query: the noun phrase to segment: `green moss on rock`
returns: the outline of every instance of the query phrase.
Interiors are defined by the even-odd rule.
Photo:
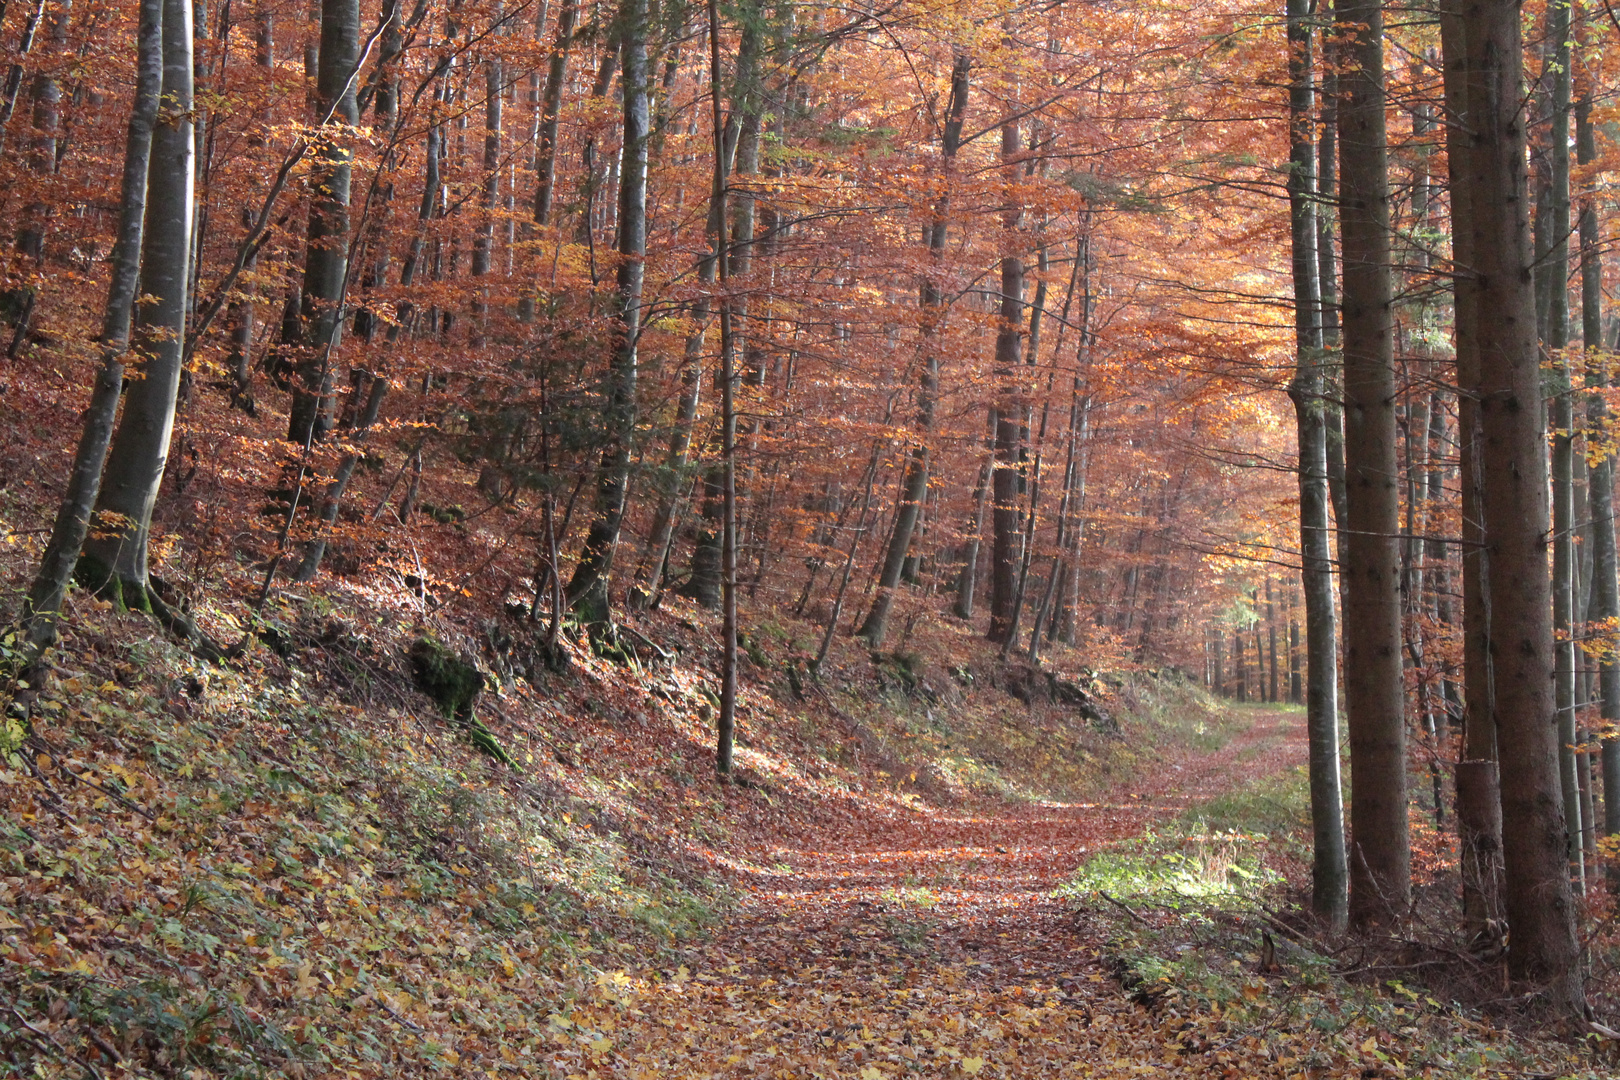
[[[475,700],[484,687],[484,676],[475,666],[462,660],[431,638],[423,637],[414,642],[409,652],[416,687],[437,704],[447,718],[464,721],[471,720]]]

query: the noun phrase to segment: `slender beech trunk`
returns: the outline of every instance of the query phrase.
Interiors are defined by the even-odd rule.
[[[257,415],[257,406],[252,393],[252,349],[256,326],[255,285],[250,282],[244,285],[228,302],[228,321],[232,343],[226,365],[231,378],[230,404],[251,416]],[[255,64],[269,73],[275,69],[275,42],[273,14],[265,0],[258,0],[253,13]],[[266,106],[260,113],[248,144],[256,149],[264,146],[274,121],[274,111]],[[240,211],[240,220],[244,233],[251,234],[256,223],[252,206],[243,205]],[[243,269],[251,275],[257,269],[258,251],[255,247],[243,256]]]
[[[1558,776],[1554,676],[1556,665],[1547,564],[1549,536],[1545,416],[1535,319],[1527,172],[1520,8],[1514,0],[1448,0],[1441,7],[1448,110],[1448,152],[1454,177],[1453,221],[1463,258],[1457,276],[1459,393],[1477,402],[1479,521],[1483,530],[1491,713],[1500,749],[1500,806],[1509,974],[1520,987],[1542,993],[1553,1010],[1579,1018],[1585,1003]]]
[[[535,159],[536,185],[531,218],[531,230],[544,228],[552,224],[552,207],[555,187],[556,151],[563,87],[566,77],[568,55],[572,46],[577,16],[577,3],[573,0],[565,0],[559,10],[554,42],[549,58],[537,129],[537,145]],[[532,286],[526,286],[519,303],[518,316],[522,322],[532,321],[535,313],[535,299]]]
[[[994,376],[999,383],[994,440],[994,467],[992,479],[992,547],[990,573],[990,620],[986,638],[998,644],[1007,643],[1014,628],[1014,611],[1018,560],[1021,427],[1019,420],[1024,407],[1024,394],[1018,382],[1022,351],[1024,263],[1016,249],[1023,210],[1010,188],[1017,178],[1016,160],[1022,148],[1016,119],[1002,123],[1001,158],[1008,190],[1002,212],[1001,235],[999,326],[995,341]]]
[[[473,278],[482,278],[488,275],[492,266],[496,220],[501,204],[500,182],[504,118],[504,68],[498,51],[485,61],[485,133],[482,168],[483,174],[482,201],[483,218],[479,223],[473,246],[471,271]],[[487,286],[475,291],[471,343],[475,347],[481,344],[487,329],[489,300]],[[499,22],[502,5],[496,4],[493,17]],[[492,44],[498,48],[499,29]]]
[[[26,19],[15,53],[15,58],[9,69],[3,89],[0,93],[0,154],[5,150],[5,130],[13,117],[25,72],[24,58],[31,52],[39,26],[47,11],[48,0],[37,0]]]
[[[1002,642],[1001,655],[1005,657],[1015,645],[1019,633],[1029,571],[1033,560],[1034,539],[1038,518],[1043,452],[1050,411],[1051,393],[1055,370],[1048,380],[1040,425],[1031,456],[1030,407],[1026,405],[1020,431],[1021,488],[1028,490],[1023,510],[1023,526],[1019,544],[1010,622]],[[1037,267],[1041,275],[1030,309],[1028,338],[1025,348],[1025,365],[1032,368],[1037,365],[1041,340],[1041,319],[1046,306],[1047,285],[1044,275],[1048,268],[1047,250],[1043,243],[1039,251]]]
[[[27,155],[28,169],[41,178],[41,191],[56,171],[58,156],[58,138],[61,133],[61,86],[50,70],[53,64],[48,60],[31,80],[29,89],[31,138]],[[37,272],[43,263],[47,222],[51,214],[50,201],[42,196],[31,201],[24,209],[16,240],[17,253]],[[32,330],[38,302],[38,288],[31,283],[11,294],[10,303],[21,307],[7,352],[8,359],[17,360]],[[67,34],[72,4],[65,2],[49,17],[49,49],[59,56],[67,51]],[[25,44],[32,39],[37,21],[32,19],[25,33]]]
[[[736,417],[734,403],[735,355],[729,291],[731,277],[728,249],[727,209],[728,177],[725,130],[719,96],[716,92],[711,101],[714,164],[711,203],[715,228],[715,254],[722,294],[719,299],[721,361],[720,366],[723,488],[722,547],[722,685],[717,730],[716,769],[722,777],[732,770],[737,690],[737,573],[735,483]],[[720,25],[717,0],[708,0],[710,84],[717,89],[720,84]],[[627,74],[630,61],[627,38]]]
[[[1335,244],[1335,227],[1338,222],[1338,126],[1340,48],[1333,33],[1322,36],[1320,135],[1318,144],[1316,221],[1317,233],[1318,289],[1321,300],[1322,347],[1335,354],[1341,345],[1341,314]],[[1335,522],[1342,527],[1346,520],[1343,422],[1336,377],[1337,364],[1329,364],[1323,371],[1327,473],[1330,503]],[[1333,21],[1333,3],[1321,0],[1317,14],[1318,21],[1331,27]],[[1342,597],[1343,581],[1341,574],[1339,585]]]
[[[1351,761],[1350,920],[1358,927],[1403,918],[1411,898],[1399,583],[1399,504],[1397,478],[1389,193],[1388,189],[1381,4],[1374,0],[1338,0],[1335,30],[1344,47],[1337,128],[1343,153],[1339,197],[1343,272],[1344,400],[1346,495],[1340,550],[1344,590],[1345,687]]]
[[[932,217],[925,230],[929,264],[920,288],[922,367],[918,391],[917,444],[908,460],[901,497],[877,585],[877,594],[859,632],[874,649],[882,646],[895,591],[899,585],[928,486],[930,469],[929,442],[933,427],[939,372],[938,348],[934,340],[945,314],[946,303],[942,286],[933,276],[939,274],[946,244],[950,210],[950,188],[955,158],[961,141],[968,95],[971,58],[966,52],[958,51],[952,67],[950,99],[941,140],[942,175],[945,188],[934,204]]]
[[[1275,703],[1281,700],[1278,654],[1277,616],[1273,593],[1273,582],[1269,573],[1265,580],[1265,615],[1267,626],[1267,644],[1269,663],[1269,677],[1268,700]]]
[[[1590,621],[1601,626],[1620,614],[1620,582],[1617,578],[1616,541],[1614,519],[1615,456],[1607,451],[1590,469],[1588,488],[1592,541],[1592,556]],[[1579,215],[1583,343],[1589,357],[1586,382],[1589,387],[1601,387],[1611,382],[1610,374],[1594,354],[1603,349],[1603,333],[1601,240],[1595,194],[1589,190],[1582,195]],[[1600,741],[1605,835],[1620,833],[1620,736],[1613,734],[1620,725],[1620,635],[1611,632],[1599,663],[1600,716],[1607,735]],[[1586,167],[1597,159],[1596,135],[1591,116],[1590,87],[1584,89],[1576,110],[1578,164]],[[1587,400],[1587,430],[1602,430],[1609,420],[1604,396],[1593,392]]]
[[[618,214],[617,325],[609,375],[609,398],[604,419],[609,439],[599,467],[596,515],[568,588],[569,604],[593,622],[606,623],[610,617],[608,590],[613,559],[621,531],[633,457],[637,407],[638,360],[637,347],[641,324],[643,265],[646,248],[647,167],[649,119],[646,70],[646,0],[624,0],[620,12],[622,31],[623,146]]]
[[[953,605],[953,614],[965,620],[972,620],[975,609],[977,574],[985,513],[995,466],[994,450],[980,471],[973,495],[974,515],[964,549],[962,572],[957,584],[956,596]]]
[[[288,441],[303,447],[324,438],[332,427],[334,414],[333,383],[333,357],[341,338],[343,296],[347,272],[351,168],[351,154],[345,143],[347,135],[336,130],[337,125],[352,126],[359,122],[354,72],[359,56],[359,0],[321,0],[319,49],[316,84],[318,115],[331,114],[332,130],[317,134],[303,283],[300,300],[298,355],[289,412]]]
[[[1554,360],[1551,394],[1551,481],[1553,545],[1552,604],[1556,654],[1554,687],[1557,713],[1560,778],[1571,876],[1578,890],[1584,891],[1584,862],[1581,851],[1581,802],[1576,750],[1576,673],[1574,555],[1574,464],[1573,401],[1568,364],[1561,351],[1568,345],[1568,235],[1570,231],[1569,178],[1569,119],[1571,88],[1568,3],[1554,3],[1547,7],[1546,30],[1551,59],[1547,183],[1542,190],[1549,229],[1547,251],[1538,268],[1544,294],[1545,322],[1544,346]]]
[[[738,11],[744,22],[739,37],[730,93],[730,110],[723,123],[721,139],[728,168],[735,161],[737,174],[753,173],[758,167],[758,124],[761,105],[759,65],[763,40],[759,25],[758,5]],[[703,480],[702,526],[698,535],[691,560],[689,577],[681,593],[712,609],[723,601],[723,537],[724,495],[723,464],[707,468]],[[733,278],[746,277],[750,267],[754,226],[753,199],[739,197],[730,220],[730,240],[725,250],[726,272]],[[747,315],[747,304],[739,297],[731,297],[730,316],[735,337],[746,338],[739,330]],[[737,346],[749,351],[745,342]]]
[[[1297,705],[1305,705],[1305,688],[1301,649],[1301,625],[1297,616],[1300,602],[1298,591],[1291,587],[1289,591],[1289,609],[1288,632],[1290,702]]]
[[[91,585],[139,608],[149,608],[148,543],[152,513],[165,467],[173,425],[185,336],[189,245],[193,212],[194,142],[190,117],[193,101],[193,39],[190,0],[163,0],[160,114],[168,119],[154,126],[147,179],[147,199],[133,337],[141,377],[130,381],[120,422],[108,452],[108,462],[97,499],[95,516],[104,522],[90,538],[81,557],[81,571]]]
[[[136,81],[126,139],[118,227],[111,259],[112,270],[101,333],[101,363],[84,416],[84,424],[65,491],[44,556],[29,593],[24,618],[29,646],[36,651],[54,642],[63,598],[87,535],[92,509],[96,504],[123,385],[124,366],[140,276],[149,164],[163,76],[164,0],[141,0],[136,41]]]

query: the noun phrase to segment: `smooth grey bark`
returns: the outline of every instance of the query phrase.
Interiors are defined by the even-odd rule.
[[[473,278],[487,277],[491,269],[495,237],[496,216],[501,206],[501,162],[503,135],[504,73],[501,57],[496,52],[485,61],[485,133],[482,167],[483,171],[482,204],[484,215],[474,239],[471,270]],[[475,291],[471,345],[478,346],[487,330],[488,289]],[[501,7],[498,3],[493,14],[497,21],[501,18]]]
[[[1089,269],[1089,237],[1082,235],[1077,244],[1054,353],[1061,356],[1062,331],[1066,328],[1077,285],[1082,297],[1077,329],[1080,342],[1076,350],[1076,370],[1072,380],[1060,498],[1055,524],[1054,547],[1043,592],[1036,609],[1026,654],[1031,662],[1038,662],[1043,631],[1050,641],[1062,616],[1061,610],[1048,620],[1054,601],[1059,595],[1060,583],[1067,579],[1064,563],[1068,553],[1071,517],[1079,518],[1072,513],[1079,460],[1077,453],[1084,435],[1080,428],[1088,425],[1089,396],[1082,398],[1085,371],[1088,365],[1091,303]],[[1082,488],[1085,480],[1079,477]]]
[[[56,171],[58,138],[61,134],[61,87],[47,62],[30,81],[29,91],[31,136],[27,156],[29,171],[48,176]],[[26,207],[16,241],[17,251],[26,258],[37,263],[43,258],[45,220],[50,211],[49,204],[37,200]],[[59,55],[66,50],[71,3],[63,3],[49,18],[49,47]],[[10,353],[14,359],[18,350],[19,338],[14,338]]]
[[[1399,504],[1397,476],[1390,225],[1385,119],[1382,6],[1377,0],[1339,0],[1334,28],[1344,50],[1339,78],[1338,131],[1343,159],[1340,178],[1345,485],[1345,512],[1340,535],[1345,655],[1344,681],[1351,762],[1350,922],[1361,927],[1403,917],[1410,902],[1410,865],[1399,579]]]
[[[1556,654],[1554,688],[1557,713],[1560,778],[1571,876],[1578,890],[1584,891],[1584,862],[1581,849],[1581,796],[1577,774],[1576,671],[1574,560],[1574,471],[1573,394],[1567,361],[1560,354],[1568,344],[1568,237],[1570,230],[1569,179],[1569,120],[1571,89],[1569,34],[1570,9],[1567,3],[1552,3],[1546,8],[1546,38],[1551,50],[1547,184],[1541,191],[1549,231],[1546,255],[1537,262],[1545,312],[1545,347],[1554,360],[1551,384],[1551,487],[1553,536],[1552,604]]]
[[[994,376],[999,383],[994,433],[994,465],[991,481],[992,503],[991,515],[990,616],[987,639],[1000,645],[1009,641],[1013,632],[1019,538],[1020,453],[1023,434],[1019,419],[1025,406],[1017,382],[1022,356],[1022,324],[1025,266],[1015,247],[1023,212],[1021,203],[1012,198],[1010,190],[1001,215],[1001,238],[999,322],[994,351]],[[1017,179],[1016,162],[1022,148],[1016,119],[1001,125],[1001,160],[1009,187]]]
[[[939,273],[947,239],[950,209],[950,188],[955,158],[960,147],[967,103],[972,59],[966,52],[958,51],[953,62],[950,95],[941,142],[941,168],[945,188],[934,204],[932,216],[925,231],[930,270],[924,275],[920,288],[922,369],[919,379],[917,419],[918,442],[908,459],[901,497],[877,584],[877,592],[859,633],[875,649],[882,645],[894,596],[900,582],[927,490],[930,470],[929,440],[932,434],[939,379],[939,360],[933,340],[944,317],[946,302],[941,285],[933,276]]]
[[[1303,602],[1305,610],[1306,718],[1313,841],[1312,910],[1336,929],[1347,919],[1348,875],[1344,832],[1338,714],[1338,664],[1334,604],[1327,465],[1327,404],[1324,397],[1328,359],[1323,343],[1316,211],[1312,37],[1309,0],[1286,0],[1290,85],[1289,93],[1290,137],[1289,190],[1297,368],[1288,391],[1296,412]]]
[[[9,69],[3,89],[0,93],[0,154],[5,150],[5,130],[14,113],[25,71],[23,60],[31,51],[40,24],[47,10],[48,0],[38,0],[25,21],[15,53],[15,58]]]
[[[230,404],[251,416],[256,415],[257,405],[252,394],[252,350],[256,320],[256,286],[249,284],[231,297],[228,306],[231,345],[226,365],[231,377]],[[275,66],[275,39],[273,13],[263,0],[254,6],[253,20],[256,66],[272,72]],[[249,137],[249,146],[262,147],[273,122],[273,110],[265,108],[257,118],[259,126]],[[240,212],[241,225],[246,233],[252,234],[256,217],[251,207],[244,205]],[[243,256],[242,269],[250,273],[257,269],[258,250],[252,249]]]
[[[535,225],[543,227],[551,223],[555,181],[556,149],[562,92],[566,74],[568,54],[573,42],[578,5],[572,0],[566,0],[559,10],[555,41],[548,62],[547,75],[542,101],[536,164],[537,179],[532,218]]]
[[[1559,790],[1553,678],[1556,665],[1547,564],[1549,531],[1545,414],[1536,330],[1529,209],[1520,9],[1515,0],[1449,0],[1441,6],[1448,109],[1448,154],[1463,197],[1453,208],[1454,227],[1467,260],[1456,277],[1460,313],[1474,324],[1459,335],[1459,392],[1476,400],[1481,484],[1479,512],[1484,544],[1492,718],[1500,751],[1499,779],[1509,975],[1521,988],[1540,994],[1552,1010],[1577,1018],[1585,1014],[1584,982],[1567,861],[1566,833]]]
[[[957,584],[956,596],[953,605],[953,614],[965,620],[973,618],[975,607],[977,573],[986,507],[991,486],[991,479],[995,469],[994,450],[981,469],[973,494],[974,514],[964,551],[962,572]]]
[[[1080,322],[1076,358],[1077,372],[1072,384],[1068,442],[1065,470],[1065,506],[1059,514],[1059,546],[1062,567],[1053,566],[1059,584],[1052,600],[1056,607],[1047,627],[1047,642],[1060,640],[1072,646],[1076,643],[1079,614],[1079,587],[1091,448],[1091,416],[1095,402],[1088,383],[1095,333],[1091,322],[1095,290],[1092,276],[1094,268],[1089,233],[1082,235],[1077,254],[1077,267],[1082,277]]]
[[[1588,488],[1592,544],[1590,621],[1599,624],[1620,615],[1620,577],[1617,568],[1614,510],[1615,457],[1607,452],[1590,467]],[[1589,191],[1582,195],[1579,217],[1583,344],[1589,355],[1603,348],[1603,334],[1601,238],[1595,195]],[[1598,666],[1598,691],[1601,718],[1610,732],[1620,727],[1620,637],[1612,632]],[[1601,739],[1601,768],[1603,780],[1603,834],[1620,834],[1620,736],[1612,735]],[[1590,165],[1597,157],[1595,126],[1591,123],[1589,94],[1583,94],[1576,111],[1578,165]],[[1588,430],[1602,430],[1608,422],[1608,410],[1603,395],[1594,393],[1587,400]],[[1588,368],[1587,386],[1600,387],[1607,382],[1593,357]]]
[[[1022,512],[1022,534],[1019,541],[1010,619],[1001,647],[1001,654],[1004,658],[1017,643],[1034,547],[1034,539],[1038,518],[1044,445],[1050,413],[1051,393],[1056,374],[1055,369],[1048,380],[1038,433],[1031,448],[1030,406],[1026,404],[1020,429],[1021,487],[1028,490]],[[1044,276],[1049,268],[1047,249],[1043,243],[1038,252],[1037,265],[1039,280],[1030,307],[1029,328],[1025,350],[1025,364],[1033,368],[1037,364],[1040,350],[1042,317],[1046,307],[1048,286]],[[1032,134],[1031,149],[1040,141]],[[1145,620],[1144,639],[1148,627]]]
[[[333,355],[341,340],[343,298],[347,274],[351,167],[352,156],[337,125],[352,127],[359,122],[354,72],[358,61],[360,16],[358,0],[321,0],[320,39],[316,79],[317,114],[330,116],[324,130],[317,134],[304,270],[299,315],[298,349],[289,414],[288,441],[303,447],[326,437],[334,420]]]
[[[1322,63],[1317,175],[1318,286],[1322,307],[1321,319],[1324,348],[1336,354],[1341,346],[1341,313],[1334,229],[1338,221],[1338,122],[1340,47],[1332,33],[1322,37]],[[1326,369],[1326,429],[1329,496],[1335,522],[1342,528],[1346,520],[1344,440],[1342,410],[1338,402],[1337,363]],[[1325,25],[1333,25],[1333,3],[1321,0],[1316,17]],[[1342,574],[1339,581],[1341,601],[1344,587]]]
[[[127,131],[117,232],[110,260],[112,269],[100,338],[103,353],[64,495],[49,540],[28,596],[23,619],[30,648],[37,650],[54,642],[63,599],[86,536],[99,491],[123,384],[124,358],[129,347],[134,306],[139,284],[148,173],[163,76],[163,0],[140,0],[136,46],[136,81]]]
[[[736,9],[741,22],[730,92],[730,106],[719,136],[730,176],[733,162],[738,176],[754,173],[758,168],[760,110],[762,106],[759,66],[763,42],[760,7],[755,2]],[[701,523],[691,559],[688,578],[680,593],[709,608],[719,607],[723,599],[723,524],[725,493],[722,465],[715,463],[704,472]],[[729,223],[730,239],[724,249],[724,276],[741,277],[749,274],[754,230],[754,203],[740,192]],[[743,339],[739,326],[746,320],[747,304],[740,296],[727,299],[734,334]],[[713,75],[716,96],[719,92],[719,75]],[[750,351],[745,343],[733,345]]]
[[[620,12],[622,36],[623,147],[619,196],[616,326],[604,422],[609,437],[599,468],[595,515],[567,591],[569,604],[593,622],[606,623],[610,617],[608,589],[613,560],[622,526],[632,461],[637,411],[638,355],[645,251],[649,115],[646,68],[646,36],[647,10],[645,0],[624,0]]]
[[[139,280],[132,335],[141,377],[130,381],[121,419],[112,440],[93,519],[98,523],[81,556],[81,572],[94,587],[143,609],[149,607],[148,541],[152,514],[167,459],[184,351],[191,219],[194,212],[193,63],[192,9],[189,0],[162,0],[162,67],[159,118],[152,135]]]
[[[737,698],[737,546],[736,477],[735,346],[730,295],[731,275],[726,212],[729,183],[726,148],[726,129],[717,92],[711,96],[713,178],[711,203],[715,218],[715,250],[721,292],[719,310],[721,358],[719,380],[721,384],[722,584],[722,660],[720,709],[717,719],[716,770],[722,778],[732,772]],[[711,86],[720,86],[719,10],[717,0],[707,0]]]

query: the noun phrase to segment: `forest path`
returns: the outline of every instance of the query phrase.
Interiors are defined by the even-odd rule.
[[[1297,711],[1251,708],[1249,726],[1216,751],[1180,755],[1153,762],[1096,802],[1037,802],[953,812],[864,803],[842,829],[822,832],[814,849],[782,839],[736,854],[744,900],[706,942],[689,949],[679,971],[604,976],[596,996],[575,1010],[553,1063],[557,1076],[814,1077],[986,1076],[1220,1076],[1220,1065],[1181,1054],[1173,1041],[1148,1036],[1161,1022],[1127,1000],[1103,967],[1102,942],[1053,891],[1072,875],[1087,853],[1128,838],[1228,790],[1304,763],[1304,717]]]

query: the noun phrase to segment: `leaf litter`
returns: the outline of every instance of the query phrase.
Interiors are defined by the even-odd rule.
[[[1512,1075],[1530,1059],[1498,1033],[1458,1016],[1476,1059],[1444,1058],[1421,1047],[1442,1010],[1397,997],[1408,1027],[1387,1008],[1329,993],[1319,974],[1260,972],[1231,935],[1198,937],[1169,906],[1055,895],[1089,857],[1124,847],[1225,791],[1299,767],[1304,741],[1297,713],[1247,709],[1222,747],[1173,742],[1130,750],[1131,779],[1040,799],[988,787],[937,800],[918,796],[911,767],[890,749],[909,733],[864,729],[845,712],[832,717],[866,760],[842,761],[810,751],[829,737],[778,711],[774,730],[757,721],[741,784],[702,781],[702,703],[679,670],[626,682],[582,655],[578,691],[563,696],[512,692],[485,714],[528,769],[520,776],[488,762],[408,699],[333,690],[341,681],[259,659],[245,672],[205,671],[158,642],[123,648],[88,634],[61,662],[28,739],[10,749],[0,790],[0,1049],[12,1072],[40,1076],[419,1076],[656,1077],[1415,1076]],[[1211,950],[1228,955],[1220,994],[1139,960],[1155,949]],[[1043,762],[1058,731],[1026,712],[1027,757]],[[755,720],[779,706],[755,690]]]

